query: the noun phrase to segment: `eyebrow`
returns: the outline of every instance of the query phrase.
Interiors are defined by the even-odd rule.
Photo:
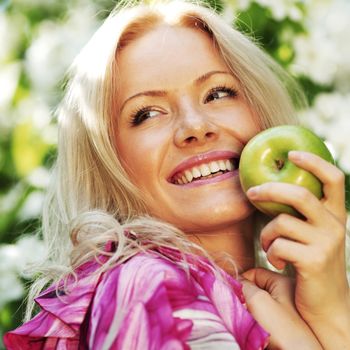
[[[144,96],[155,97],[163,97],[167,95],[167,91],[163,90],[150,90],[148,91],[144,91],[131,96],[124,101],[120,109],[120,111],[122,111],[127,102],[138,97]],[[233,76],[230,72],[226,71],[210,71],[195,79],[192,83],[192,84],[197,86],[201,84],[207,80],[212,76],[218,74],[222,74]]]

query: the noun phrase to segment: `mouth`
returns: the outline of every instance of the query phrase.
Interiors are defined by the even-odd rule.
[[[177,172],[170,178],[170,182],[176,185],[186,185],[201,180],[208,180],[215,177],[218,177],[227,173],[233,172],[238,169],[239,165],[239,157],[238,157],[228,159],[226,158],[209,161],[201,163],[189,168]]]

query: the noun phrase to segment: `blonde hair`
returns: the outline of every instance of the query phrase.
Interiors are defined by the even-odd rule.
[[[39,268],[40,274],[32,286],[25,318],[30,318],[33,308],[33,299],[42,288],[51,282],[56,282],[74,271],[80,265],[102,253],[106,241],[115,241],[117,248],[106,264],[101,267],[101,272],[122,262],[134,255],[151,247],[164,246],[174,247],[185,253],[196,251],[206,256],[204,249],[188,241],[182,231],[149,215],[141,193],[130,181],[118,158],[114,143],[117,115],[115,101],[119,90],[117,52],[134,40],[161,24],[191,27],[206,32],[212,39],[229,68],[240,83],[246,99],[257,115],[260,129],[282,124],[297,124],[295,105],[304,106],[304,96],[290,77],[250,39],[234,29],[212,10],[189,2],[178,1],[158,2],[152,5],[118,6],[105,21],[74,61],[69,71],[69,81],[64,98],[58,110],[59,131],[58,156],[43,213],[43,235],[48,254],[46,260]],[[134,232],[136,239],[125,234],[126,230]]]

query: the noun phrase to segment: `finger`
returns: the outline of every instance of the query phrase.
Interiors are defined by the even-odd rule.
[[[247,279],[241,279],[240,281],[242,284],[243,288],[243,292],[245,299],[246,303],[250,303],[252,299],[257,295],[255,294],[262,292],[262,288],[261,290],[256,284],[251,281]]]
[[[316,155],[311,153],[298,151],[290,151],[287,157],[296,165],[314,174],[323,184],[323,188],[324,200],[329,210],[333,213],[343,213],[345,210],[345,176],[343,172],[331,163]]]
[[[320,218],[320,214],[325,210],[321,202],[307,189],[301,186],[293,184],[278,182],[268,182],[261,185],[250,188],[247,192],[249,199],[253,201],[261,201],[274,202],[286,204],[291,206],[303,215],[308,219],[314,222]]]
[[[253,283],[258,287],[266,291],[270,294],[276,298],[281,300],[283,299],[292,300],[294,293],[294,281],[290,278],[281,274],[267,269],[261,268],[255,268],[247,271],[242,274],[242,276]]]
[[[310,253],[307,246],[284,238],[279,237],[273,241],[266,253],[267,259],[276,269],[281,270],[285,268],[287,263],[291,263],[298,269],[302,262]]]
[[[268,292],[258,287],[255,283],[250,281],[244,278],[241,282],[243,287],[242,291],[244,296],[245,302],[249,311],[253,314],[260,313],[263,307],[270,308],[274,307],[275,301]]]
[[[243,277],[252,282],[258,287],[267,291],[270,293],[273,290],[275,282],[279,279],[287,278],[279,273],[263,268],[254,268],[249,270],[248,270],[243,273],[242,274]]]
[[[279,214],[276,218],[272,220],[262,229],[260,237],[261,245],[264,251],[266,252],[274,240],[279,237],[283,237],[300,243],[307,244],[311,243],[315,238],[315,233],[311,230],[309,224],[297,218],[290,215],[284,214]]]

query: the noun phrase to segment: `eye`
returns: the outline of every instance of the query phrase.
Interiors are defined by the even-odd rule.
[[[206,103],[216,100],[224,98],[233,98],[237,96],[238,94],[237,90],[236,89],[224,86],[219,86],[210,90],[206,97],[204,102]]]
[[[131,122],[132,126],[136,126],[140,124],[147,119],[153,118],[162,113],[156,110],[152,108],[154,107],[141,107],[131,113]]]

